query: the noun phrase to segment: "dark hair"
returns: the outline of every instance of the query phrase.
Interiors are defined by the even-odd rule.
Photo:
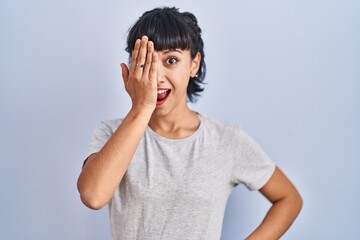
[[[163,7],[165,8],[158,8],[145,12],[130,29],[128,34],[126,51],[128,52],[130,57],[135,44],[135,41],[145,35],[154,43],[155,50],[162,50],[179,48],[183,50],[190,50],[191,58],[194,59],[197,53],[200,52],[201,58],[199,70],[194,78],[191,77],[187,88],[187,96],[189,101],[196,102],[197,98],[204,89],[201,85],[204,84],[204,80],[206,72],[206,65],[204,59],[205,55],[203,49],[204,45],[201,36],[201,30],[197,22],[197,18],[192,13],[186,12],[180,13],[177,8]]]

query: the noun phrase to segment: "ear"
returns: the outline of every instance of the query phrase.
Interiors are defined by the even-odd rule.
[[[198,70],[199,71],[201,59],[201,53],[199,52],[197,52],[196,56],[195,56],[193,60],[192,58],[191,67],[191,72],[195,74],[193,75],[197,74]]]

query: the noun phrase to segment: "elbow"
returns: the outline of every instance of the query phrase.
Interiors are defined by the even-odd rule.
[[[93,210],[99,210],[103,208],[107,203],[108,202],[103,200],[103,199],[96,197],[93,196],[88,194],[84,194],[80,193],[80,198],[84,205],[89,208]]]
[[[299,193],[298,192],[296,199],[297,197],[296,203],[297,201],[298,214],[299,214],[303,206],[303,199]]]
[[[85,206],[93,210],[99,210],[103,208],[106,204],[104,204],[98,201],[84,200],[86,199],[81,198],[82,201]]]
[[[301,196],[298,191],[293,191],[293,192],[286,196],[273,203],[274,204],[278,203],[282,205],[283,203],[284,205],[282,206],[286,206],[287,212],[292,214],[294,217],[295,218],[299,215],[303,206],[303,200]]]
[[[293,195],[289,197],[289,204],[291,207],[293,213],[297,216],[298,216],[303,206],[303,200],[300,194],[296,191]]]
[[[80,198],[83,204],[87,207],[93,210],[99,210],[103,208],[108,202],[109,201],[105,199],[102,194],[98,194],[91,189],[90,189],[87,187],[82,186],[82,185],[79,180],[77,186],[77,187],[80,194]]]

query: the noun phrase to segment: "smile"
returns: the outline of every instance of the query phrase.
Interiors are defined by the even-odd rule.
[[[156,105],[159,106],[163,104],[167,99],[169,95],[169,93],[172,91],[169,89],[160,89],[160,87],[157,91],[157,101]]]

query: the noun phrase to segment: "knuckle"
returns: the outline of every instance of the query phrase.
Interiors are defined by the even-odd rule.
[[[137,59],[139,63],[141,63],[146,59],[142,56],[138,56],[138,58]]]
[[[141,78],[139,78],[139,77],[135,75],[131,77],[131,80],[134,81],[138,82]]]

